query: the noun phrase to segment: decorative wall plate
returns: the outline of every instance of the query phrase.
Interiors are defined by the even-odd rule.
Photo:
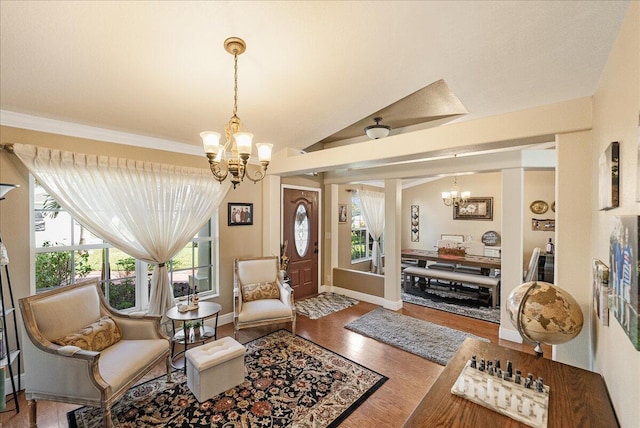
[[[555,212],[556,210],[556,202],[554,201],[551,206],[552,211]]]
[[[530,204],[530,209],[533,213],[538,214],[543,214],[547,212],[549,207],[547,203],[541,200],[537,200]]]
[[[481,240],[486,246],[495,246],[500,244],[500,235],[495,231],[488,231],[483,234]]]

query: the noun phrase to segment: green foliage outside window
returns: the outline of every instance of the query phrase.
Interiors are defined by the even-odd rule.
[[[114,308],[120,310],[131,308],[135,306],[135,300],[136,296],[135,289],[136,284],[135,277],[135,259],[132,257],[127,257],[119,260],[115,263],[119,274],[119,278],[106,281],[108,288],[109,304]]]
[[[367,257],[367,251],[366,247],[367,241],[366,239],[367,235],[366,230],[352,230],[351,235],[351,260],[356,260],[361,259]]]
[[[43,289],[67,285],[73,283],[73,272],[75,267],[75,276],[78,278],[85,278],[92,270],[88,260],[89,256],[87,252],[76,251],[72,259],[72,252],[68,251],[59,251],[61,252],[42,253],[36,254],[36,265],[35,269],[36,277],[36,289]],[[42,247],[51,247],[52,245],[49,241],[45,241]],[[56,246],[63,245],[56,242]]]

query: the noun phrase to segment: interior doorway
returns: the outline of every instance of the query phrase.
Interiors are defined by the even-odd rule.
[[[288,275],[290,279],[290,284],[294,290],[294,297],[298,299],[313,295],[318,293],[319,251],[319,243],[318,239],[319,229],[319,190],[294,188],[283,188],[283,242],[287,242],[286,254],[289,258]]]

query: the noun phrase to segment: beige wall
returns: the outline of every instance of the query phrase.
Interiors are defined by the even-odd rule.
[[[470,190],[473,197],[494,197],[494,212],[492,221],[479,221],[453,220],[452,208],[444,205],[441,198],[441,192],[449,189],[453,181],[451,177],[443,178],[403,190],[402,207],[403,217],[402,240],[402,248],[433,249],[441,234],[453,234],[464,235],[466,240],[470,235],[474,241],[480,241],[484,233],[491,230],[496,231],[502,236],[501,226],[502,220],[502,195],[501,172],[458,176],[458,185],[461,190]],[[534,215],[528,207],[534,200],[544,200],[550,207],[555,198],[555,171],[525,171],[524,206],[524,266],[528,265],[528,261],[534,248],[539,247],[544,251],[545,243],[555,236],[553,232],[532,231],[531,218],[555,218],[555,213],[550,209],[543,215]],[[420,242],[411,242],[410,232],[409,215],[411,205],[420,205]]]
[[[441,234],[448,234],[463,235],[468,240],[480,241],[484,233],[492,230],[501,233],[502,210],[500,172],[458,176],[457,181],[460,190],[470,191],[472,197],[493,197],[493,220],[453,220],[453,208],[445,206],[442,201],[441,192],[449,190],[453,183],[453,177],[447,177],[403,190],[402,198],[403,223],[402,228],[402,248],[434,249]],[[419,205],[420,212],[419,217],[419,242],[411,242],[409,216],[411,205]]]
[[[592,195],[591,205],[593,213],[592,242],[593,257],[609,264],[609,238],[611,217],[619,215],[640,215],[640,205],[636,200],[636,183],[639,166],[638,160],[640,97],[640,3],[632,2],[620,33],[611,53],[594,96],[593,111],[593,147],[592,180],[595,190]],[[636,350],[616,319],[611,318],[609,327],[600,325],[594,316],[591,328],[594,332],[593,350],[594,354],[594,368],[603,375],[620,422],[623,427],[636,427],[640,420],[640,351]],[[609,211],[598,211],[597,195],[598,169],[598,157],[612,141],[619,141],[621,158],[620,173],[620,207]]]

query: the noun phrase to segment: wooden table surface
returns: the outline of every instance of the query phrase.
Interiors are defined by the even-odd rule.
[[[489,360],[499,359],[504,368],[508,359],[513,362],[513,370],[520,369],[524,374],[533,373],[535,377],[541,376],[550,389],[549,400],[548,428],[589,427],[613,428],[619,426],[614,413],[603,378],[599,374],[550,360],[474,339],[467,338],[447,365],[432,387],[405,423],[404,427],[472,427],[476,428],[515,427],[526,427],[526,425],[451,393],[451,389],[465,364],[475,354],[478,361],[482,358]]]
[[[445,255],[441,255],[436,251],[412,249],[401,249],[401,257],[406,258],[412,258],[417,260],[432,261],[437,261],[447,263],[456,263],[465,265],[491,269],[501,269],[501,258],[494,257],[467,255],[463,256]]]

